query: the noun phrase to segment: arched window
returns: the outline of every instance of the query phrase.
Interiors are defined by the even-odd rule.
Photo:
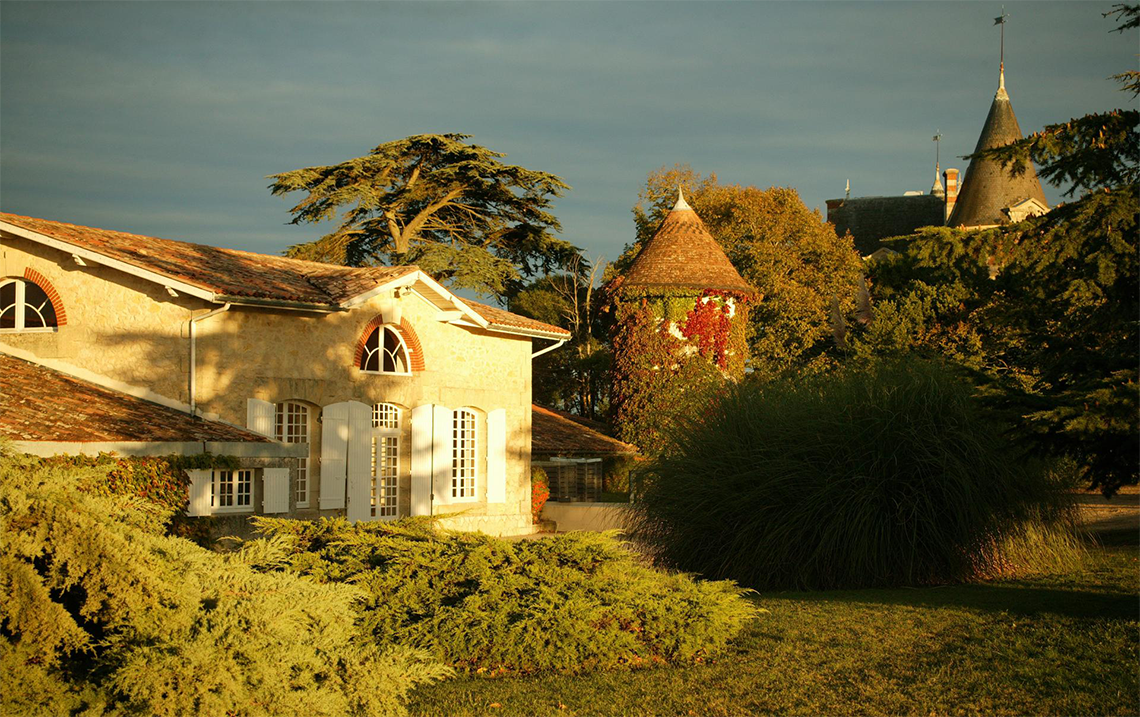
[[[51,300],[45,290],[35,283],[25,279],[10,278],[0,281],[0,330],[19,331],[45,331],[55,329],[58,325],[57,316]]]
[[[390,403],[378,403],[373,406],[372,465],[372,475],[370,495],[370,509],[372,517],[380,519],[392,519],[398,517],[398,482],[400,466],[401,417],[402,413],[400,406]]]
[[[365,342],[359,366],[361,371],[384,374],[410,375],[410,365],[408,357],[408,351],[403,339],[395,328],[390,326],[381,326],[374,329]]]
[[[473,500],[476,496],[477,460],[476,443],[477,434],[476,427],[476,414],[468,409],[459,408],[453,412],[452,431],[452,463],[451,500]]]

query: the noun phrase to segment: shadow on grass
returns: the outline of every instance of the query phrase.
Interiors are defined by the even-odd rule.
[[[998,583],[924,588],[879,589],[763,594],[762,600],[793,600],[798,602],[903,606],[930,608],[957,608],[1031,616],[1050,614],[1073,618],[1087,618],[1136,620],[1140,615],[1137,595],[1133,593],[1096,591],[1085,589],[1064,589],[1030,586],[1018,583]]]

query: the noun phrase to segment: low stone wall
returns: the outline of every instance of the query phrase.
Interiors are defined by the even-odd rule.
[[[462,514],[451,516],[442,516],[438,518],[438,525],[442,528],[450,530],[481,532],[492,536],[503,537],[526,535],[535,532],[536,528],[532,523],[530,515],[466,515]]]
[[[552,502],[545,503],[542,512],[542,518],[556,523],[556,530],[560,532],[575,531],[601,531],[615,529],[625,529],[628,503],[568,502]]]

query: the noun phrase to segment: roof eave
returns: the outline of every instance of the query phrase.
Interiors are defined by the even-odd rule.
[[[220,303],[214,291],[206,287],[196,285],[117,259],[112,258],[93,250],[0,220],[0,229],[19,237],[53,248],[70,255],[124,272],[178,292],[216,303]]]
[[[348,311],[343,306],[284,300],[256,297],[216,294],[210,299],[216,303],[231,303],[237,305],[325,313],[334,313]]]
[[[573,335],[568,331],[562,332],[554,332],[537,329],[492,323],[488,323],[487,330],[508,334],[528,337],[559,340],[567,340]]]

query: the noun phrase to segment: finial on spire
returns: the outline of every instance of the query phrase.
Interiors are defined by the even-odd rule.
[[[682,188],[678,185],[678,197],[672,211],[686,210],[690,210],[692,209],[683,196]]]
[[[999,72],[999,81],[998,96],[1005,94],[1004,71],[1004,26],[1009,15],[1005,12],[1003,4],[1001,12],[1001,15],[994,20],[994,24],[1001,26],[1000,37]]]

